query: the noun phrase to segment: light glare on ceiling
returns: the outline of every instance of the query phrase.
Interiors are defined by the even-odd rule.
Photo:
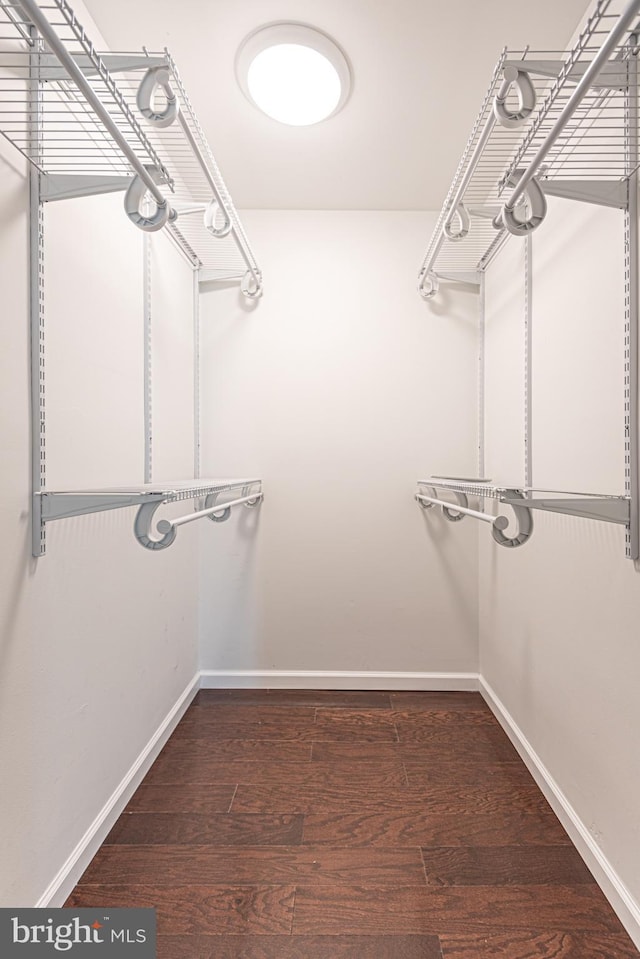
[[[239,52],[236,64],[238,80],[249,100],[269,117],[285,124],[299,126],[315,124],[335,114],[346,103],[350,90],[350,70],[344,54],[329,37],[304,24],[278,23],[260,29],[246,39]]]

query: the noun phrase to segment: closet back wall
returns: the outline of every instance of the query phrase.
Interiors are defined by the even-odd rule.
[[[143,550],[133,538],[133,509],[99,513],[47,525],[47,554],[36,561],[31,556],[30,523],[28,289],[27,237],[28,201],[26,171],[18,154],[6,147],[0,157],[0,285],[3,301],[3,348],[0,353],[1,477],[0,523],[3,531],[0,571],[0,767],[4,772],[0,789],[0,906],[61,904],[67,880],[92,829],[99,835],[106,805],[196,674],[197,539],[186,529],[167,552],[157,554]],[[143,481],[143,308],[142,235],[126,220],[120,195],[55,203],[45,210],[47,478],[50,489],[120,485]],[[154,281],[155,305],[167,286],[189,292],[180,309],[156,310],[155,355],[159,368],[154,390],[160,479],[192,475],[192,420],[160,416],[170,403],[181,409],[193,389],[192,360],[185,361],[183,339],[192,332],[191,272],[162,238],[153,238],[163,272]],[[171,355],[171,377],[163,375]]]
[[[415,289],[420,252],[434,225],[429,213],[254,211],[242,214],[265,270],[265,296],[253,309],[240,303],[236,289],[203,293],[202,300],[203,475],[261,475],[266,495],[258,516],[239,513],[214,534],[202,528],[201,657],[205,684],[389,686],[462,686],[477,669],[476,523],[448,524],[434,511],[424,515],[413,500],[416,480],[432,471],[476,475],[477,298],[470,292],[449,289],[434,307],[418,298]]]

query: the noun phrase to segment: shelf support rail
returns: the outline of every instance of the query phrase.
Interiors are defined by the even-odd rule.
[[[245,504],[249,507],[254,507],[263,499],[263,493],[246,496],[221,504],[215,505],[206,509],[201,510],[170,520],[160,520],[157,525],[158,531],[164,534],[169,532],[173,529],[200,519],[206,517],[217,522],[223,522],[229,517],[231,509],[239,505]]]
[[[607,65],[610,58],[629,30],[640,11],[640,0],[630,0],[622,12],[561,111],[557,119],[531,161],[521,174],[509,197],[506,201],[498,218],[500,224],[512,234],[522,236],[536,229],[544,219],[546,212],[546,202],[542,193],[542,201],[538,195],[542,192],[535,177],[542,164],[580,105]],[[539,202],[539,209],[532,209],[528,220],[522,220],[515,215],[516,204],[535,187],[535,197]]]
[[[151,528],[156,511],[164,501],[144,503],[138,510],[134,524],[134,534],[140,545],[151,550],[160,550],[169,547],[174,541],[179,527],[203,518],[208,518],[214,522],[224,522],[230,517],[231,511],[236,506],[243,505],[248,508],[254,508],[260,504],[264,495],[261,489],[252,493],[249,492],[249,487],[244,487],[242,491],[243,495],[237,499],[221,503],[216,502],[221,491],[210,493],[205,498],[205,508],[170,520],[163,519],[156,524],[156,532],[161,535],[156,539]]]
[[[453,491],[459,502],[455,503],[420,493],[415,493],[415,498],[422,509],[428,509],[434,506],[440,506],[446,519],[451,522],[459,521],[465,516],[470,516],[484,522],[491,524],[493,538],[497,544],[509,548],[515,548],[527,542],[533,532],[533,520],[529,509],[525,506],[520,504],[521,497],[516,490],[510,490],[510,502],[518,521],[518,533],[512,537],[505,536],[504,530],[509,526],[509,519],[503,515],[494,515],[469,508],[466,494],[461,492]]]

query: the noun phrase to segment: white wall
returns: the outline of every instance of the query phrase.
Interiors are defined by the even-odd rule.
[[[477,299],[470,291],[449,291],[431,307],[415,294],[417,267],[434,223],[430,213],[258,212],[242,214],[265,275],[265,297],[252,309],[241,302],[236,289],[209,291],[202,296],[203,474],[262,476],[266,498],[259,513],[239,513],[226,524],[202,529],[201,658],[205,670],[338,671],[476,672],[477,664],[476,528],[474,523],[448,524],[434,509],[422,515],[413,499],[416,481],[432,472],[476,475]]]
[[[35,561],[30,554],[29,389],[27,243],[27,193],[24,169],[7,145],[0,160],[0,284],[3,306],[3,348],[0,355],[1,478],[0,520],[4,543],[0,555],[0,832],[0,906],[36,904],[197,671],[197,538],[186,529],[167,552],[147,552],[133,540],[133,510],[107,512],[48,524],[47,555]],[[124,485],[143,481],[143,398],[142,237],[124,216],[121,195],[50,204],[45,213],[47,449],[48,488]],[[189,296],[168,315],[159,311],[156,345],[172,357],[170,378],[160,355],[155,409],[163,471],[192,476],[192,420],[181,421],[183,398],[193,390],[192,368],[182,341],[191,336],[192,310]],[[155,299],[169,285],[190,283],[190,272],[173,251],[163,252]],[[175,457],[167,464],[171,436]],[[174,405],[181,415],[166,421]]]
[[[524,285],[522,281],[525,263],[525,243],[508,243],[500,251],[492,267],[485,275],[485,326],[484,349],[485,476],[497,483],[516,486],[523,485],[525,478],[524,405],[524,322]]]
[[[640,790],[640,763],[637,740],[640,717],[637,679],[640,668],[640,575],[632,562],[625,559],[624,528],[579,518],[535,512],[533,539],[519,550],[501,550],[486,535],[480,538],[480,663],[483,676],[514,719],[620,881],[637,901],[640,897],[640,823],[636,801]],[[533,236],[532,450],[534,486],[602,493],[624,493],[623,368],[624,279],[623,218],[620,212],[557,200],[551,204],[548,219]],[[493,367],[493,401],[486,414],[495,421],[497,408],[522,408],[522,376],[499,380],[494,371],[503,367],[523,368],[523,274],[520,270],[520,289],[513,281],[510,253],[493,267],[486,310],[495,335],[487,339],[488,368]],[[492,443],[490,472],[499,483],[513,462],[508,433],[503,446]],[[509,311],[504,295],[511,299],[511,322],[497,335],[498,320]]]
[[[193,316],[194,276],[190,265],[177,251],[175,246],[162,233],[153,235],[149,239],[151,244],[152,364],[152,476],[155,481],[178,479],[187,479],[194,474],[194,320]],[[181,513],[185,512],[183,503],[177,510]]]

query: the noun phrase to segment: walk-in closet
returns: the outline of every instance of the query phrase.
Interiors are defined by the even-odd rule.
[[[640,673],[639,348],[640,0],[444,2],[427,0],[0,0],[0,285],[3,345],[0,355],[0,766],[0,955],[108,954],[163,959],[629,959],[640,956]]]

